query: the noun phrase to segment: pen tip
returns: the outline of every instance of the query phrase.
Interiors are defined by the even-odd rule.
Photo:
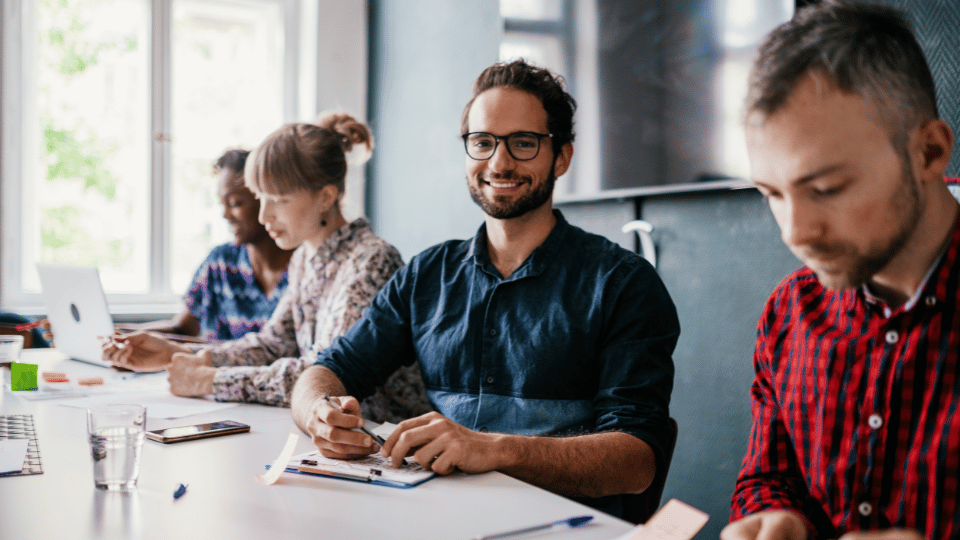
[[[593,516],[583,516],[579,517],[571,518],[567,521],[571,527],[576,527],[587,523],[593,519]]]

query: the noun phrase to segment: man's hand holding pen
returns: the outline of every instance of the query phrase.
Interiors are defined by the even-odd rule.
[[[336,459],[355,459],[380,450],[381,456],[391,459],[395,467],[401,467],[406,456],[413,456],[420,465],[439,474],[446,475],[458,470],[471,473],[486,472],[503,465],[498,442],[503,436],[472,431],[435,412],[401,422],[389,438],[379,444],[376,436],[363,427],[364,421],[360,414],[360,403],[352,396],[324,396],[316,401],[307,430],[314,444],[324,457]]]
[[[364,420],[360,415],[360,403],[352,396],[324,396],[314,403],[306,433],[311,436],[313,443],[324,457],[336,459],[354,459],[376,452],[380,447],[371,435],[358,430],[364,425]]]

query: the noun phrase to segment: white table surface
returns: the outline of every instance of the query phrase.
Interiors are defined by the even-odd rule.
[[[248,404],[224,410],[174,420],[148,419],[147,430],[228,419],[250,424],[251,432],[167,445],[148,440],[143,445],[138,489],[128,493],[109,493],[94,489],[84,410],[57,405],[57,400],[27,401],[10,390],[10,370],[1,369],[0,414],[33,414],[43,466],[43,475],[0,477],[0,539],[66,538],[151,538],[174,540],[194,538],[259,539],[289,538],[358,539],[464,539],[584,515],[594,515],[591,525],[549,534],[550,539],[615,539],[631,529],[631,524],[499,473],[443,476],[408,490],[285,473],[274,486],[262,487],[254,478],[278,456],[289,433],[301,434],[295,454],[313,449],[310,441],[297,430],[287,409]],[[107,369],[63,359],[62,354],[39,349],[23,351],[20,362],[40,364],[40,371],[53,369],[79,375],[107,373]],[[171,496],[178,483],[190,484],[187,493],[175,502]]]

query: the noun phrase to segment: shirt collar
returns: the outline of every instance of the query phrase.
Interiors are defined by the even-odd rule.
[[[556,219],[556,223],[545,241],[533,251],[520,266],[506,281],[510,281],[541,274],[557,254],[570,226],[558,208],[552,210]],[[467,260],[472,259],[475,265],[485,272],[502,279],[502,277],[489,258],[486,227],[486,222],[480,226],[472,241],[466,255]]]
[[[900,309],[905,312],[911,310],[919,303],[921,298],[927,297],[926,303],[930,306],[946,301],[942,290],[938,296],[938,287],[929,284],[936,274],[936,280],[940,282],[943,278],[943,272],[949,273],[951,268],[956,264],[956,255],[957,249],[960,244],[960,215],[955,225],[951,237],[931,266],[928,270],[915,292]],[[889,318],[897,310],[893,310],[882,300],[871,293],[868,285],[864,283],[860,288],[865,301],[881,309],[885,318]]]
[[[928,271],[915,292],[901,307],[901,311],[909,311],[915,306],[923,295],[927,283],[940,263],[946,250],[945,248],[934,262],[934,263]],[[869,285],[865,283],[861,285],[861,290],[866,301],[882,309],[884,317],[888,318],[895,312],[883,300],[873,294],[870,290]]]

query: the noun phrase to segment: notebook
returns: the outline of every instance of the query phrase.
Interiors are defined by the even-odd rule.
[[[99,336],[111,336],[114,332],[112,319],[108,311],[106,299],[96,267],[90,267],[44,264],[38,263],[37,268],[41,282],[43,299],[57,349],[73,359],[109,368],[111,364],[102,360],[102,350]]]
[[[0,474],[0,477],[23,475],[37,475],[43,473],[42,465],[38,443],[32,415],[0,415],[0,442],[9,442],[16,439],[27,440],[26,456],[22,463],[22,470]]]

